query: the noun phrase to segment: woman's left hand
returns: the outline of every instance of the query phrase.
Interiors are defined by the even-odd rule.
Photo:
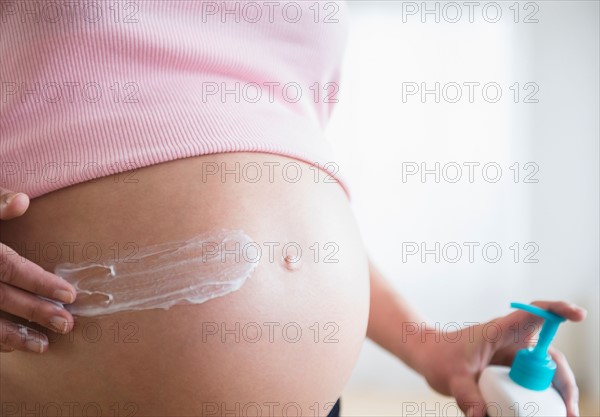
[[[520,310],[503,317],[462,329],[455,333],[445,333],[436,339],[434,335],[428,334],[420,354],[418,368],[432,388],[442,394],[455,397],[459,406],[467,416],[485,417],[485,405],[477,384],[480,373],[487,365],[501,365],[510,366],[516,351],[532,344],[531,340],[536,334],[543,319]],[[564,399],[569,417],[579,416],[578,403],[578,390],[573,372],[570,368],[564,355],[556,349],[550,348],[550,353],[557,365],[557,370],[552,383]],[[568,302],[556,302],[538,301],[531,304],[551,311],[569,320],[577,322],[585,319],[586,311],[582,308]]]

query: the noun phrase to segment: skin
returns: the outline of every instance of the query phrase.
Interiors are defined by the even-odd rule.
[[[254,403],[261,405],[262,415],[281,415],[283,405],[295,406],[284,413],[295,416],[298,405],[303,415],[326,415],[343,390],[357,359],[366,334],[369,305],[368,261],[345,194],[337,183],[315,182],[309,165],[305,165],[299,182],[285,181],[280,173],[271,183],[266,172],[258,182],[237,181],[230,175],[224,183],[217,174],[203,179],[202,164],[241,164],[289,163],[293,160],[266,154],[242,153],[188,158],[139,169],[134,176],[107,177],[69,187],[34,199],[25,215],[2,223],[2,241],[35,261],[45,270],[52,271],[57,263],[90,261],[83,256],[83,245],[92,241],[110,259],[117,250],[122,261],[131,255],[128,244],[141,248],[161,243],[179,241],[220,229],[242,230],[265,251],[256,269],[239,290],[197,305],[179,305],[166,310],[127,311],[99,317],[75,317],[75,324],[68,336],[59,337],[44,328],[4,314],[0,316],[41,332],[50,342],[41,356],[18,351],[2,356],[0,396],[10,404],[59,403],[99,403],[103,415],[113,415],[117,403],[122,415],[165,416],[220,415]],[[299,268],[288,268],[283,260],[282,244],[297,243],[303,250]],[[57,260],[53,252],[40,257],[34,247],[65,247],[67,242],[79,243],[71,260],[66,249]],[[332,253],[325,245],[332,241],[339,249],[334,257],[337,262],[325,262],[325,256]],[[264,241],[280,244],[271,261]],[[38,311],[58,309],[53,304],[38,300]],[[255,327],[262,329],[262,337],[253,343]],[[314,244],[318,244],[320,257],[315,262]],[[273,323],[273,341],[265,323]],[[269,412],[268,403],[282,404]],[[234,414],[253,415],[252,409]],[[235,329],[250,328],[250,335]],[[216,405],[220,408],[209,412],[206,407]],[[295,341],[298,327],[303,336]],[[294,326],[284,334],[285,325]],[[37,322],[47,322],[47,315]],[[213,335],[217,328],[225,329]]]
[[[503,336],[498,341],[483,337],[483,324],[471,327],[472,338],[459,337],[457,343],[447,342],[454,339],[448,335],[437,340],[430,332],[434,330],[420,326],[417,332],[403,334],[401,322],[419,324],[426,321],[396,292],[372,263],[367,263],[366,252],[359,245],[349,257],[359,262],[342,261],[343,272],[330,266],[307,265],[310,275],[299,275],[305,277],[327,271],[314,283],[322,287],[300,286],[301,294],[317,288],[333,296],[336,288],[341,293],[335,296],[342,307],[339,314],[329,310],[329,315],[310,315],[310,311],[327,310],[317,296],[314,306],[307,308],[315,300],[304,298],[297,303],[287,294],[295,288],[286,283],[281,293],[265,295],[266,287],[257,282],[278,277],[288,279],[279,265],[261,265],[256,280],[248,283],[244,290],[199,306],[183,306],[166,312],[154,310],[120,315],[120,322],[134,321],[141,329],[146,329],[146,342],[136,347],[136,352],[125,349],[120,344],[87,344],[76,338],[74,343],[64,343],[59,339],[49,347],[47,340],[58,315],[67,321],[67,327],[62,329],[65,333],[73,330],[73,318],[67,311],[33,296],[36,294],[55,299],[55,290],[65,290],[65,298],[74,297],[74,289],[49,271],[53,265],[44,261],[40,267],[12,252],[3,244],[0,264],[0,342],[4,352],[19,355],[18,360],[8,361],[2,356],[3,373],[15,369],[15,375],[27,374],[30,380],[44,373],[44,365],[53,371],[43,376],[52,379],[53,372],[60,372],[56,364],[69,358],[73,369],[84,369],[90,358],[114,371],[134,366],[122,358],[135,362],[136,355],[148,359],[176,349],[182,360],[175,364],[184,371],[198,360],[190,352],[168,344],[191,328],[173,324],[190,322],[190,315],[220,321],[225,313],[240,320],[251,318],[258,320],[265,319],[257,309],[247,308],[280,299],[285,300],[278,311],[282,320],[290,305],[303,309],[307,322],[335,318],[340,325],[341,342],[332,346],[310,344],[300,347],[303,360],[296,363],[298,352],[294,352],[290,344],[264,347],[251,352],[264,358],[261,363],[270,372],[283,371],[282,377],[300,368],[312,376],[306,384],[301,382],[290,391],[281,388],[280,377],[265,381],[262,387],[255,379],[232,386],[232,381],[237,381],[234,375],[227,375],[220,383],[231,387],[206,398],[217,401],[262,401],[259,391],[277,392],[279,400],[297,400],[307,407],[317,399],[322,404],[337,398],[357,358],[364,333],[425,377],[435,391],[455,397],[459,406],[468,416],[484,416],[484,404],[477,386],[477,377],[488,364],[509,365],[517,350],[530,343],[526,338],[514,343],[514,329],[524,330],[518,334],[531,335],[531,324],[540,324],[535,317],[520,310],[489,322],[499,326]],[[163,201],[178,198],[171,183],[157,189],[155,180],[176,175],[183,183],[197,175],[198,163],[206,158],[190,158],[173,164],[139,170],[142,190],[145,183],[152,183],[146,192],[141,191],[134,197],[103,179],[91,184],[82,184],[33,201],[34,210],[29,221],[26,215],[30,200],[22,193],[10,199],[11,190],[2,190],[0,217],[3,221],[3,242],[16,238],[18,230],[30,241],[70,240],[83,227],[77,221],[70,224],[69,232],[57,227],[47,236],[36,227],[43,224],[44,210],[52,207],[54,210],[77,195],[85,210],[129,207],[135,213],[136,203],[156,201],[157,194]],[[279,184],[281,195],[293,195],[298,198],[290,206],[304,213],[305,219],[318,218],[311,205],[302,203],[308,195],[317,195],[335,214],[337,209],[341,214],[335,217],[341,230],[353,223],[348,218],[340,221],[337,217],[350,216],[338,185],[334,192],[330,185],[300,184],[299,186]],[[124,239],[153,227],[154,234],[167,239],[184,234],[193,224],[171,232],[160,230],[160,218],[170,213],[160,212],[154,218],[138,219],[139,228],[121,231],[116,227],[86,231],[88,238],[108,245],[121,232]],[[578,391],[573,374],[564,356],[554,349],[551,354],[559,366],[553,383],[565,400],[569,417],[578,415]],[[213,362],[232,360],[237,376],[240,369],[252,372],[249,366],[248,345],[226,345],[227,355],[219,358],[223,344],[201,345],[201,358],[212,357]],[[534,304],[559,314],[572,321],[583,321],[586,310],[564,301],[540,301]],[[41,356],[31,356],[24,339],[7,330],[12,323],[25,324],[38,330],[32,333],[43,343],[32,350]],[[243,185],[205,184],[195,191],[221,196],[213,190],[230,187],[238,202]],[[218,219],[220,212],[211,213],[201,199],[188,204],[203,213],[203,219]],[[197,395],[217,385],[214,378],[208,380],[194,380]],[[151,330],[168,322],[173,332],[162,338],[153,338]],[[344,236],[335,229],[329,232],[342,242],[360,242],[358,235]],[[272,213],[268,221],[288,225],[286,213]],[[211,371],[223,374],[223,368],[201,368],[186,375],[193,379],[196,375]],[[94,401],[102,401],[103,392],[110,396],[117,395],[104,387],[97,387]],[[39,387],[35,392],[47,393],[51,399],[61,395],[47,386]],[[342,285],[342,278],[328,278],[332,275],[344,275],[347,280],[353,270],[354,285]],[[244,218],[229,217],[225,223],[230,226],[243,225]],[[260,231],[266,224],[259,225],[251,236],[269,238]],[[4,392],[5,398],[18,398],[17,389]],[[265,156],[245,155],[247,161],[259,161]],[[214,156],[210,161],[225,161],[232,156]],[[139,397],[139,404],[152,403],[152,399]],[[20,224],[4,223],[11,219],[23,218]],[[189,411],[185,404],[175,411],[184,413]],[[228,197],[220,197],[223,204],[229,204]],[[144,370],[132,368],[137,376]],[[255,188],[247,194],[257,197]],[[256,390],[248,389],[249,384],[257,385]],[[300,231],[296,232],[300,241],[304,237]],[[189,395],[181,397],[180,402],[188,400]],[[77,386],[66,386],[69,390],[76,390]],[[230,392],[239,390],[238,398]],[[358,290],[341,290],[355,286]],[[131,380],[132,385],[144,379]],[[318,370],[327,370],[325,374],[318,374]],[[156,412],[156,404],[148,409]],[[163,381],[163,390],[170,386]],[[145,370],[152,378],[152,370]],[[308,392],[304,399],[300,392]],[[329,409],[319,410],[324,415]],[[177,381],[168,381],[176,387]]]

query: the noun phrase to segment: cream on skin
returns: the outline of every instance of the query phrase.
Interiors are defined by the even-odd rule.
[[[54,272],[73,285],[78,293],[75,303],[64,306],[74,315],[87,317],[111,314],[123,311],[154,309],[167,309],[177,304],[199,304],[214,298],[223,296],[241,288],[258,264],[257,259],[248,259],[244,250],[244,246],[253,242],[242,230],[221,230],[215,233],[206,233],[186,240],[153,245],[142,248],[130,259],[113,259],[100,263],[64,263],[56,266]]]

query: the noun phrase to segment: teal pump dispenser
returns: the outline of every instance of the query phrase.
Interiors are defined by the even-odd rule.
[[[548,349],[557,331],[560,324],[565,321],[565,318],[551,312],[532,305],[512,302],[510,307],[521,309],[538,316],[544,319],[544,323],[540,332],[537,344],[532,348],[527,348],[519,350],[516,355],[509,373],[510,378],[516,383],[531,390],[542,391],[550,387],[557,366],[548,353]]]
[[[511,367],[495,365],[487,366],[482,372],[477,383],[486,406],[486,414],[490,417],[522,417],[534,415],[539,416],[567,417],[566,405],[560,393],[551,385],[557,366],[548,353],[548,349],[555,335],[560,324],[566,319],[551,312],[532,305],[517,303],[511,303],[511,307],[521,309],[544,319],[536,346],[519,350],[516,354]]]

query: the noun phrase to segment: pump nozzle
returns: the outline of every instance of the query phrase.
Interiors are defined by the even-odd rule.
[[[556,364],[548,353],[548,349],[554,337],[561,322],[565,321],[565,318],[551,312],[532,305],[512,302],[511,307],[521,309],[538,316],[545,320],[539,335],[538,341],[535,347],[522,349],[518,351],[513,362],[509,375],[512,380],[523,387],[534,390],[544,390],[550,386],[556,370]]]

